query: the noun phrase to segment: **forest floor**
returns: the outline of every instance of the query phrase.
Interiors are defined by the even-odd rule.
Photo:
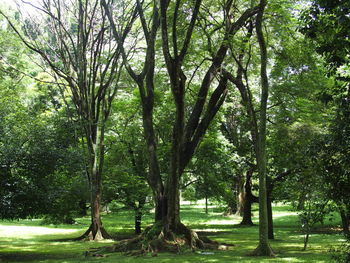
[[[327,220],[312,233],[307,251],[303,251],[303,236],[300,230],[297,213],[293,211],[287,206],[274,206],[275,240],[271,241],[271,245],[276,254],[275,258],[253,257],[247,255],[257,247],[258,233],[258,226],[244,227],[239,225],[240,217],[234,215],[224,216],[221,210],[215,207],[210,208],[207,215],[203,207],[192,205],[183,205],[181,213],[183,223],[214,240],[225,243],[232,244],[227,251],[183,251],[177,254],[165,253],[159,253],[155,258],[150,254],[142,256],[128,256],[121,253],[104,253],[97,257],[86,255],[86,251],[99,247],[113,244],[117,241],[109,240],[99,242],[77,241],[71,241],[72,238],[77,237],[85,231],[89,224],[89,217],[78,218],[76,225],[42,225],[40,220],[0,221],[0,262],[25,262],[29,263],[50,262],[56,263],[99,262],[107,263],[112,262],[131,262],[135,263],[148,262],[166,263],[215,262],[221,263],[228,262],[327,262],[331,261],[330,249],[337,247],[342,242],[343,237],[339,232],[339,218]],[[104,225],[109,233],[116,236],[118,240],[133,236],[133,212],[126,210],[120,210],[119,212],[107,214],[103,216]],[[143,228],[152,222],[152,214],[144,216]],[[254,215],[253,222],[257,224],[258,211],[253,211]]]

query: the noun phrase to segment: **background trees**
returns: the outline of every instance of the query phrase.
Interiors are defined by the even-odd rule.
[[[40,6],[33,6],[41,17],[28,15],[25,19],[23,26],[26,35],[22,34],[12,22],[7,18],[11,26],[25,45],[31,50],[41,56],[45,66],[59,79],[59,84],[63,89],[68,88],[78,117],[81,122],[84,133],[84,137],[87,148],[88,173],[91,192],[91,226],[84,235],[92,239],[101,239],[109,236],[102,226],[100,213],[101,207],[102,181],[102,174],[104,158],[104,142],[105,124],[110,113],[112,101],[117,91],[120,72],[120,63],[119,59],[120,51],[119,45],[113,42],[112,32],[102,7],[98,1],[77,1],[70,3],[58,1],[43,1]],[[47,25],[42,28],[39,24]]]
[[[303,23],[300,30],[304,34],[313,41],[316,46],[316,51],[324,57],[329,75],[334,76],[336,81],[331,88],[323,91],[323,102],[333,105],[334,115],[331,115],[331,121],[323,142],[321,148],[321,153],[318,160],[322,163],[323,172],[319,171],[324,175],[325,182],[329,183],[331,191],[330,196],[338,206],[342,217],[344,233],[349,234],[349,205],[347,196],[350,179],[347,166],[345,165],[348,151],[347,142],[348,135],[350,86],[349,72],[349,58],[348,54],[350,45],[348,40],[350,32],[349,21],[349,3],[340,1],[339,2],[329,1],[313,1],[311,7],[303,13],[302,19]]]

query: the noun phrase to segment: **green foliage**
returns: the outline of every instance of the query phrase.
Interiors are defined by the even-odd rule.
[[[50,217],[55,217],[60,221],[67,221],[66,216],[71,218],[77,215],[74,211],[78,211],[74,203],[76,199],[71,195],[73,186],[72,181],[79,181],[81,177],[81,152],[77,144],[75,125],[66,117],[67,109],[55,107],[53,102],[59,103],[52,87],[42,84],[35,83],[18,72],[27,70],[28,61],[24,58],[25,54],[23,48],[10,32],[0,30],[0,35],[5,33],[9,36],[1,47],[8,48],[0,50],[2,58],[1,63],[2,70],[0,74],[0,172],[1,176],[0,189],[1,200],[0,205],[0,217],[14,219],[46,215]],[[80,190],[75,193],[80,193],[81,199],[86,200],[85,191]],[[0,42],[5,40],[1,37]]]
[[[232,176],[233,172],[232,172],[235,167],[235,161],[233,158],[230,146],[228,142],[220,132],[217,132],[219,122],[214,122],[208,133],[204,138],[195,154],[193,159],[188,168],[188,172],[184,174],[183,181],[183,185],[186,186],[184,190],[183,197],[187,200],[195,201],[196,200],[206,198],[206,199],[225,200],[228,202],[233,201],[234,195],[230,189],[233,183]]]
[[[344,241],[342,245],[335,247],[333,246],[330,250],[331,255],[332,253],[332,258],[335,262],[342,263],[346,263],[350,262],[350,242],[349,238],[345,241]]]
[[[301,31],[305,35],[315,41],[317,48],[316,50],[325,57],[330,69],[334,71],[341,66],[345,65],[349,65],[350,60],[348,54],[350,47],[349,36],[350,38],[350,19],[349,15],[350,3],[347,1],[316,0],[312,2],[311,7],[302,14],[301,18],[302,22]],[[342,76],[349,80],[349,76]]]

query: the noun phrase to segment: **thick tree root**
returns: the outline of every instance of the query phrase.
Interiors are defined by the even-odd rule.
[[[206,237],[201,237],[194,231],[188,228],[181,223],[177,225],[176,232],[167,230],[165,228],[162,223],[158,223],[146,228],[139,236],[129,239],[121,241],[115,245],[103,248],[103,252],[123,252],[128,255],[137,256],[145,255],[151,253],[154,257],[160,252],[164,252],[181,253],[181,252],[189,249],[193,251],[198,249],[223,250],[227,250],[230,245],[225,244],[221,244]],[[99,253],[101,253],[100,249]]]
[[[275,254],[269,244],[263,245],[263,247],[260,243],[257,248],[251,253],[248,255],[253,256],[263,256],[274,257],[275,255]]]
[[[84,234],[74,240],[78,241],[81,240],[96,241],[106,239],[112,239],[112,238],[103,227],[101,227],[97,229],[95,227],[95,230],[92,224],[91,224]]]

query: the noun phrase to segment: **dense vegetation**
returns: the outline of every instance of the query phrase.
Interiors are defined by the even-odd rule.
[[[41,219],[43,224],[75,224],[90,214],[90,223],[77,240],[121,239],[128,231],[115,231],[104,222],[103,214],[116,224],[126,210],[128,229],[133,223],[136,236],[111,246],[108,250],[141,253],[164,251],[180,252],[189,248],[193,251],[216,250],[224,247],[224,243],[237,243],[235,236],[208,238],[194,231],[201,218],[188,219],[183,202],[204,200],[206,217],[210,222],[209,203],[214,202],[223,209],[218,218],[233,215],[242,217],[239,230],[249,234],[258,222],[255,249],[249,245],[250,255],[269,256],[284,253],[276,241],[288,235],[281,230],[281,219],[275,216],[282,203],[290,205],[298,216],[298,220],[286,218],[286,222],[303,236],[302,249],[307,251],[310,237],[323,223],[332,243],[342,244],[336,233],[343,233],[344,242],[336,260],[349,262],[350,216],[350,151],[349,147],[350,121],[350,4],[346,1],[316,0],[312,1],[266,0],[255,1],[155,0],[120,1],[104,0],[44,1],[32,2],[22,1],[17,8],[0,4],[0,218],[4,220],[25,219]],[[259,206],[259,219],[253,218],[252,208]],[[151,225],[147,227],[142,223],[145,217]]]

